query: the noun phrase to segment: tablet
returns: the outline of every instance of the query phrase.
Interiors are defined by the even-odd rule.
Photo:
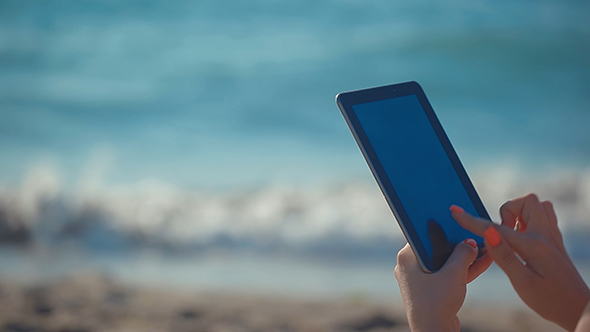
[[[454,204],[460,206],[473,215],[489,220],[489,216],[475,189],[423,91],[419,84],[414,81],[392,85],[341,93],[336,96],[336,101],[387,202],[424,270],[430,273],[439,270],[444,264],[456,245],[468,238],[476,239],[482,256],[484,247],[482,238],[462,228],[452,217],[448,207]]]

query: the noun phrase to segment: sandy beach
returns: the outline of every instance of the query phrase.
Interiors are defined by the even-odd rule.
[[[324,300],[262,295],[228,294],[204,292],[187,292],[127,286],[100,275],[88,274],[63,279],[50,283],[34,285],[20,285],[12,282],[0,282],[0,331],[20,332],[31,331],[89,332],[102,331],[215,331],[220,332],[290,331],[409,331],[401,303],[380,303],[359,297]],[[531,312],[520,310],[514,311],[497,307],[491,308],[477,306],[463,309],[460,315],[463,325],[462,331],[562,331],[557,327],[537,317]]]

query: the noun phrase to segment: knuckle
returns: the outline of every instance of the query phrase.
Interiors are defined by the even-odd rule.
[[[394,270],[394,276],[397,281],[402,281],[406,279],[408,272],[408,267],[398,263],[395,267]]]
[[[547,246],[546,242],[542,239],[538,238],[536,238],[532,240],[531,241],[529,245],[529,246],[532,252],[537,253],[544,253],[548,247]]]
[[[404,247],[404,249],[400,250],[397,255],[397,264],[396,269],[398,269],[398,267],[406,265],[409,263],[409,258],[407,252]]]
[[[516,257],[512,251],[510,249],[506,248],[500,253],[500,257],[502,261],[503,262],[507,265],[509,265],[513,264],[516,259]]]
[[[535,202],[533,203],[539,202],[539,199],[537,194],[533,193],[530,193],[525,196],[525,200],[528,202]]]
[[[509,210],[510,204],[511,206],[512,201],[508,201],[504,203],[503,203],[500,208],[500,212],[504,212],[508,210]]]
[[[546,201],[542,201],[541,203],[545,208],[550,209],[552,210],[553,208],[553,203],[551,201],[545,200]]]

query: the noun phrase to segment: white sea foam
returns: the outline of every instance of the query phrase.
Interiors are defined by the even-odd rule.
[[[117,244],[129,242],[141,245],[185,246],[203,248],[232,244],[247,244],[252,246],[311,247],[327,242],[353,246],[361,244],[369,248],[385,241],[401,241],[401,233],[379,190],[374,183],[357,182],[306,187],[271,185],[262,188],[207,191],[184,188],[154,180],[147,180],[125,185],[106,185],[100,182],[99,172],[89,170],[77,190],[65,191],[59,173],[48,167],[40,166],[33,169],[27,174],[18,188],[3,187],[0,191],[0,221],[13,228],[17,224],[24,225],[32,235],[32,240],[52,244],[61,243],[64,239],[82,244],[104,242],[101,247],[113,245],[113,238],[117,239]],[[588,218],[590,214],[590,170],[559,172],[532,177],[515,168],[505,167],[476,171],[473,175],[474,182],[493,218],[497,219],[497,209],[505,200],[530,192],[537,192],[541,198],[553,200],[560,220],[560,225],[566,231],[589,227]]]

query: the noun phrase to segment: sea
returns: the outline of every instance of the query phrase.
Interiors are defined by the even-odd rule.
[[[0,9],[0,277],[35,282],[83,272],[104,273],[133,284],[189,289],[337,297],[342,296],[400,299],[393,273],[396,252],[406,243],[333,99],[338,92],[414,80],[421,84],[493,219],[498,220],[497,210],[504,201],[532,192],[554,202],[568,251],[590,282],[590,109],[590,1],[462,0],[437,1],[277,0],[73,1],[1,0]],[[494,266],[472,284],[468,301],[519,302],[503,272]]]

